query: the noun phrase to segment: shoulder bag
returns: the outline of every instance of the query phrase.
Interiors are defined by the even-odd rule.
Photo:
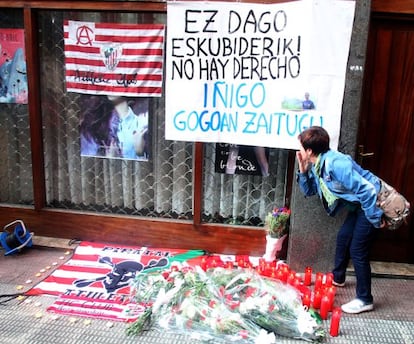
[[[381,187],[379,191],[377,197],[377,206],[384,211],[384,217],[386,224],[386,228],[390,230],[395,230],[400,227],[403,223],[407,223],[407,219],[410,213],[410,204],[403,195],[398,192],[391,186],[381,179]]]

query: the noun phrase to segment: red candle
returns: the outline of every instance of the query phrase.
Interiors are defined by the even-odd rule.
[[[237,263],[238,267],[242,267],[243,269],[245,262],[243,257],[240,257],[237,261]]]
[[[214,268],[217,267],[217,261],[215,257],[214,257],[211,259],[210,266]]]
[[[277,270],[283,272],[280,275],[281,278],[280,279],[281,281],[286,283],[287,281],[287,280],[289,273],[289,268],[287,266],[284,266],[280,267],[279,270]]]
[[[207,267],[207,260],[204,256],[201,260],[201,264],[200,264],[202,269],[205,271],[206,271]]]
[[[284,276],[284,271],[281,269],[277,269],[276,272],[275,277],[281,281],[283,282]]]
[[[294,282],[296,277],[296,273],[293,271],[291,271],[288,276],[287,279],[287,283],[290,285],[294,285]]]
[[[333,308],[334,302],[336,291],[336,287],[334,286],[330,286],[326,291],[328,296],[330,300],[330,308],[328,309],[332,310]]]
[[[322,295],[320,291],[321,290],[316,290],[315,292],[314,290],[313,301],[313,306],[315,309],[319,309],[321,305],[321,299]]]
[[[325,286],[329,287],[332,286],[333,277],[333,273],[327,273],[325,276]]]
[[[339,308],[335,308],[333,311],[331,320],[330,329],[330,335],[334,337],[339,335],[339,326],[341,315],[341,309]]]
[[[261,271],[265,271],[266,267],[266,262],[264,258],[259,258],[259,264],[258,268],[259,267]]]
[[[317,272],[316,275],[315,280],[315,284],[314,289],[316,290],[320,288],[321,288],[323,279],[323,276],[324,274],[320,272]]]
[[[309,266],[305,268],[304,283],[305,286],[307,286],[311,285],[312,279],[312,267]]]
[[[303,299],[302,301],[303,305],[307,307],[309,310],[311,301],[310,293],[306,293],[303,295]]]
[[[330,306],[330,300],[328,296],[328,295],[325,294],[322,298],[321,300],[320,311],[320,315],[323,320],[325,320],[327,319]]]
[[[296,276],[293,283],[293,286],[299,290],[300,287],[302,282],[300,278],[301,277]]]

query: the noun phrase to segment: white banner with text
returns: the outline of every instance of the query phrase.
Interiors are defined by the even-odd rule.
[[[304,0],[274,4],[260,4],[213,2],[169,2],[167,10],[166,107],[166,140],[214,142],[293,149],[298,149],[297,135],[311,125],[321,125],[331,134],[331,148],[337,148],[338,142],[346,72],[355,7],[355,1]]]

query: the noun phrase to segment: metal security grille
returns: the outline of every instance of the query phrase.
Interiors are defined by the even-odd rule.
[[[270,149],[268,158],[269,168],[269,176],[215,173],[215,165],[217,150],[216,144],[206,144],[205,149],[204,173],[203,220],[206,222],[231,224],[236,225],[263,226],[264,219],[266,215],[274,206],[285,206],[286,190],[286,179],[288,159],[288,151],[280,149]]]
[[[40,65],[40,87],[45,171],[46,207],[74,210],[164,218],[193,219],[193,143],[164,140],[165,110],[164,97],[148,98],[149,128],[150,136],[149,159],[145,161],[127,160],[114,158],[81,156],[80,125],[86,103],[94,102],[97,96],[92,96],[66,92],[63,23],[65,19],[101,22],[126,23],[166,23],[166,13],[129,13],[38,11],[39,30],[38,34]],[[268,176],[218,173],[216,169],[216,143],[204,144],[202,207],[202,222],[262,227],[265,215],[275,206],[285,205],[288,151],[279,149],[269,149],[269,172]],[[31,178],[29,121],[26,106],[2,105],[0,128],[2,132],[0,154],[6,157],[0,168],[1,202],[33,203]]]
[[[1,202],[13,204],[20,204],[33,205],[33,200],[32,171],[29,122],[27,105],[17,104],[0,104],[0,200]]]
[[[40,27],[41,87],[47,202],[48,207],[84,210],[107,213],[187,219],[192,219],[192,158],[193,144],[164,140],[164,98],[148,98],[150,153],[147,161],[130,160],[81,156],[79,127],[81,118],[87,102],[96,101],[97,96],[87,96],[75,93],[66,93],[64,75],[65,68],[63,31],[63,19],[91,21],[103,21],[135,23],[157,23],[165,21],[165,16],[143,15],[131,13],[126,14],[74,13],[51,12],[45,11],[40,14]]]
[[[7,77],[11,72],[8,68],[14,68],[10,64],[13,57],[4,47],[0,47],[0,51],[3,63],[0,66],[0,98],[2,98],[0,104],[0,203],[33,205],[32,164],[29,120],[27,104],[6,103],[8,90]],[[14,9],[2,9],[0,12],[0,28],[15,29],[23,29],[23,11]],[[17,83],[21,81],[17,79]]]

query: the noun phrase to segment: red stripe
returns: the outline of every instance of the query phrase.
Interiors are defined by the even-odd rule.
[[[132,94],[142,93],[149,94],[161,94],[162,90],[162,87],[141,87],[127,88],[120,86],[103,86],[97,85],[83,84],[67,82],[67,88],[71,88],[80,90],[84,90],[105,91],[122,92]]]
[[[45,294],[55,296],[60,296],[62,292],[50,290],[46,290],[39,288],[33,288],[24,294],[27,295],[40,295]]]
[[[101,254],[86,254],[82,255],[75,252],[76,253],[72,256],[72,260],[77,259],[75,260],[93,261],[97,261],[101,256]]]
[[[150,61],[120,61],[117,66],[117,68],[154,68],[161,69],[162,67],[162,62]],[[70,64],[69,63],[78,65],[91,66],[105,66],[103,61],[101,60],[93,60],[80,58],[76,58],[70,57],[71,58],[66,58],[66,64]]]
[[[123,49],[122,52],[123,55],[133,55],[152,56],[162,56],[163,54],[163,49],[157,49],[151,48],[153,49]]]

